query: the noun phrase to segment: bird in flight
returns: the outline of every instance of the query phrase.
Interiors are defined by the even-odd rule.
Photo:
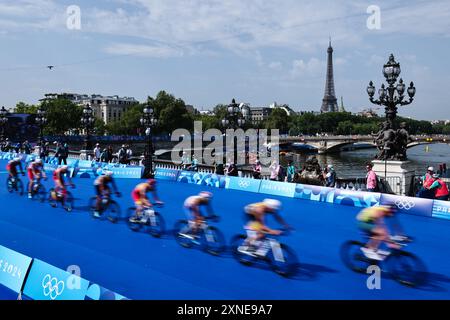
[[[51,70],[55,67],[51,65],[46,67],[49,68],[47,69]]]

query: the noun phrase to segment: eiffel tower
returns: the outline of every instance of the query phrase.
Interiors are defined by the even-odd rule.
[[[333,64],[332,57],[333,49],[331,45],[331,40],[330,38],[329,45],[327,52],[328,54],[327,65],[327,69],[325,89],[324,97],[322,101],[321,112],[338,112],[338,108],[337,101],[335,94],[334,80],[333,71]]]

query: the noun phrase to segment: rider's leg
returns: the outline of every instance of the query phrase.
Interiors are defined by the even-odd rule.
[[[381,227],[376,227],[372,230],[372,234],[373,234],[371,238],[367,244],[367,248],[371,249],[376,251],[381,243],[381,242],[386,241],[388,234],[386,229]]]

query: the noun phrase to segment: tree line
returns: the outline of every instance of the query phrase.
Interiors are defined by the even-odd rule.
[[[147,106],[151,107],[158,122],[153,131],[155,134],[162,133],[170,133],[179,128],[193,130],[193,121],[203,121],[203,130],[222,127],[221,120],[226,117],[227,109],[227,104],[218,104],[213,111],[213,115],[208,115],[188,112],[184,101],[165,91],[160,91],[154,98],[149,96],[145,103],[137,103],[128,107],[120,119],[106,124],[101,119],[96,119],[93,130],[94,134],[101,135],[105,134],[112,135],[138,135],[143,133],[140,123],[143,109]],[[378,132],[385,117],[366,117],[346,112],[334,112],[317,114],[313,113],[305,113],[288,116],[282,108],[274,108],[266,120],[253,125],[249,120],[243,128],[279,129],[282,134],[297,135],[312,135],[324,133],[342,135],[369,134]],[[48,121],[45,127],[44,134],[49,135],[60,135],[70,132],[74,134],[80,133],[82,128],[81,121],[83,107],[75,104],[63,97],[42,102],[47,114]],[[397,123],[406,122],[410,134],[450,134],[450,124],[437,124],[433,125],[428,121],[416,120],[397,116]],[[39,106],[19,102],[13,112],[35,114]]]

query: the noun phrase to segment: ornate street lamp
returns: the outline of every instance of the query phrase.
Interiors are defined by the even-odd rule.
[[[233,97],[231,104],[227,108],[227,112],[224,119],[222,119],[222,125],[225,130],[224,136],[226,141],[226,129],[236,129],[245,126],[249,118],[250,114],[250,110],[246,106],[241,109]],[[237,142],[234,145],[234,153],[233,158],[234,164],[236,164],[237,156]],[[225,158],[225,164],[226,162],[226,156]],[[226,147],[226,142],[225,144]]]
[[[3,144],[4,138],[5,130],[5,126],[8,121],[7,114],[8,116],[8,111],[6,110],[4,106],[2,106],[2,107],[0,110],[0,118],[1,134],[0,139]]]
[[[41,146],[42,146],[43,142],[43,131],[44,127],[46,124],[47,123],[46,112],[42,105],[40,106],[39,106],[35,120],[37,125],[39,126],[39,132],[38,145]]]
[[[145,130],[147,141],[146,148],[144,154],[144,162],[143,160],[144,167],[144,171],[143,176],[146,178],[154,178],[153,163],[153,153],[152,134],[152,130],[157,124],[157,120],[154,116],[153,110],[150,106],[145,106],[140,121],[141,124]]]
[[[378,99],[374,99],[376,89],[371,80],[367,89],[370,101],[374,104],[385,106],[386,121],[383,123],[383,127],[377,135],[377,144],[379,152],[376,158],[380,160],[384,160],[388,159],[395,160],[406,160],[406,142],[409,138],[408,132],[404,128],[400,130],[396,127],[395,120],[397,113],[397,106],[403,106],[411,104],[416,92],[413,81],[407,89],[408,100],[405,99],[405,85],[401,78],[397,84],[397,80],[401,72],[400,64],[396,62],[392,53],[388,61],[383,67],[383,74],[388,84],[387,88],[383,83],[378,91]]]
[[[84,106],[81,121],[81,123],[85,131],[85,137],[84,141],[85,143],[85,147],[84,147],[86,151],[91,150],[90,134],[91,130],[93,127],[95,122],[95,118],[93,115],[93,109],[91,108],[89,103]]]

